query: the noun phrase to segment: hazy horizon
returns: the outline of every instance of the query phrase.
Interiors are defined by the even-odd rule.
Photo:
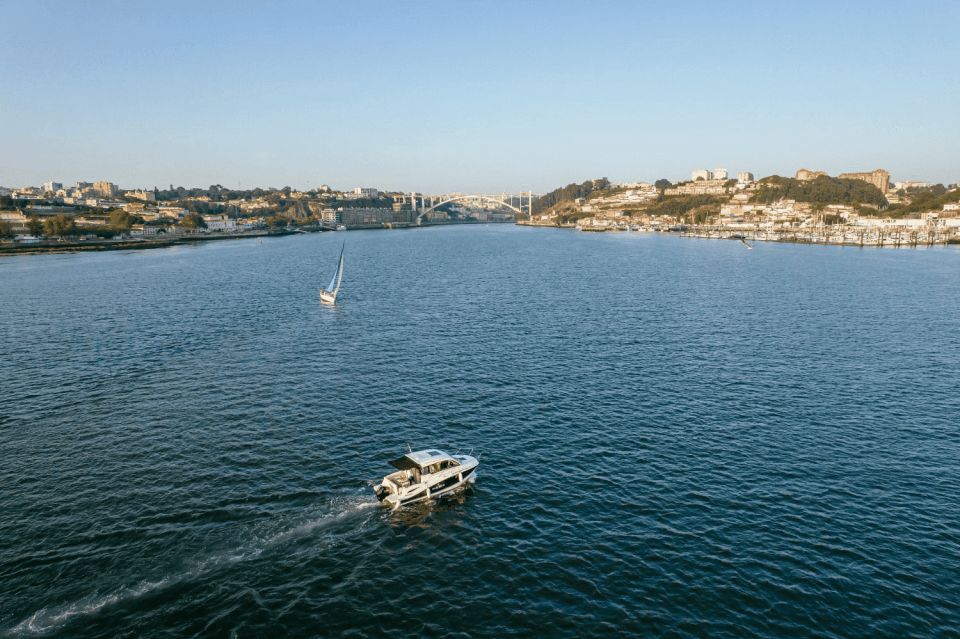
[[[791,7],[746,3],[639,6],[629,3],[378,3],[320,6],[303,3],[236,7],[228,3],[140,5],[133,9],[122,3],[8,2],[0,5],[0,20],[11,26],[0,43],[0,72],[9,85],[0,100],[0,183],[6,186],[107,179],[125,188],[211,185],[310,189],[325,184],[344,190],[359,186],[422,192],[547,191],[561,185],[604,176],[616,182],[687,179],[696,168],[788,175],[803,167],[836,173],[886,168],[895,180],[960,181],[960,120],[956,117],[959,4],[951,3],[808,3]]]

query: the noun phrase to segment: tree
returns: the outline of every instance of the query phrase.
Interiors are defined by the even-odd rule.
[[[57,237],[61,239],[67,236],[75,236],[77,231],[75,222],[73,218],[63,215],[57,215],[47,219],[43,223],[43,229],[46,235]]]
[[[180,220],[179,225],[184,228],[196,229],[207,228],[207,225],[202,216],[197,213],[193,212],[187,214]]]
[[[15,238],[15,234],[12,226],[9,222],[5,221],[0,221],[0,239],[11,239]]]
[[[28,220],[27,225],[28,230],[31,235],[38,238],[42,236],[44,230],[44,226],[41,220],[35,216],[31,216]]]
[[[129,231],[132,225],[133,220],[128,212],[118,208],[110,213],[110,224],[111,228],[120,233],[125,233]]]
[[[662,178],[655,181],[654,185],[657,190],[662,191],[672,186],[672,184],[668,179]]]

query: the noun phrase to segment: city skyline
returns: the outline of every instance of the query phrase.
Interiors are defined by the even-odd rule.
[[[414,5],[315,6],[297,3],[241,9],[225,4],[144,6],[132,11],[122,4],[102,3],[81,7],[64,3],[8,4],[0,8],[4,23],[17,25],[0,44],[0,72],[12,88],[0,100],[0,135],[8,151],[0,160],[0,183],[7,186],[109,179],[125,188],[208,185],[313,188],[325,183],[344,190],[359,186],[431,192],[547,191],[560,185],[604,175],[615,181],[685,179],[693,168],[721,166],[758,175],[793,175],[801,166],[834,174],[886,167],[896,180],[960,181],[960,167],[950,151],[960,145],[960,127],[953,106],[960,94],[952,75],[960,47],[950,29],[960,14],[955,4],[856,3],[837,8],[823,2],[788,8],[746,3],[727,5],[691,3],[681,8],[643,7],[611,2],[589,6],[533,4],[511,5],[418,3]]]

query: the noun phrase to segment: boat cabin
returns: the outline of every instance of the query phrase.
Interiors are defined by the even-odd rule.
[[[453,467],[460,466],[460,462],[444,452],[436,450],[413,451],[389,463],[400,471],[388,476],[402,485],[406,485],[420,483],[422,476],[437,473]]]

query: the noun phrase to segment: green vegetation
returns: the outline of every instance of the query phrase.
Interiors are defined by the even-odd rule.
[[[585,218],[590,217],[594,214],[582,212],[573,202],[563,202],[556,205],[554,210],[556,213],[556,222],[558,226],[565,224],[574,223],[579,220]]]
[[[274,229],[280,229],[286,227],[290,221],[289,219],[281,215],[274,215],[267,219],[266,222],[269,228]]]
[[[110,213],[109,222],[111,228],[118,233],[125,233],[129,231],[133,223],[133,218],[129,213],[121,209],[117,209]]]
[[[659,202],[642,210],[644,214],[655,216],[669,216],[685,220],[692,223],[702,223],[711,215],[718,215],[722,204],[728,200],[728,196],[706,195],[684,195],[680,196],[662,197]]]
[[[6,221],[0,221],[0,239],[13,239],[15,236],[12,225]]]
[[[585,181],[580,184],[572,183],[564,187],[556,189],[542,196],[533,203],[533,213],[538,214],[565,202],[572,202],[579,198],[586,198],[596,192],[610,189],[610,181],[606,178]]]
[[[77,228],[74,219],[65,215],[57,215],[43,221],[42,225],[44,233],[48,236],[62,238],[70,236],[71,237],[76,236],[77,232]]]
[[[944,204],[960,202],[960,188],[949,192],[941,183],[931,187],[923,188],[911,188],[903,194],[910,199],[909,203],[892,205],[885,211],[885,215],[892,217],[902,217],[931,210],[936,211],[942,210]]]
[[[195,229],[207,228],[207,224],[201,215],[195,212],[192,212],[187,214],[180,220],[179,225],[184,228]]]
[[[23,199],[15,199],[8,195],[0,196],[0,210],[12,210],[25,208],[29,202]]]
[[[35,216],[30,216],[27,223],[27,228],[31,236],[39,238],[43,235],[44,227],[43,222],[39,218]]]
[[[871,184],[860,180],[835,178],[827,176],[820,176],[813,180],[802,181],[778,176],[772,176],[760,180],[758,190],[750,200],[756,203],[770,203],[783,199],[790,199],[800,202],[824,205],[829,204],[864,205],[883,207],[887,206],[887,201],[880,189]]]
[[[662,178],[655,181],[654,185],[657,190],[661,192],[666,189],[671,187],[672,183],[668,179]]]

